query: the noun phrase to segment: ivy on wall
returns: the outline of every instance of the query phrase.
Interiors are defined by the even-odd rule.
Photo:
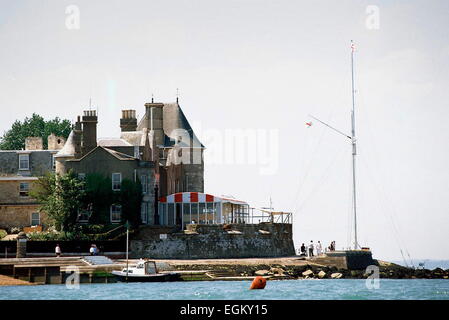
[[[51,173],[39,178],[31,192],[31,196],[35,198],[41,205],[41,210],[46,212],[53,226],[59,231],[72,231],[76,228],[78,214],[79,210],[87,210],[91,211],[91,215],[89,219],[89,224],[106,225],[110,224],[111,206],[114,204],[121,205],[122,209],[121,214],[121,225],[128,221],[133,228],[140,224],[140,215],[142,198],[141,181],[134,181],[127,179],[122,180],[120,191],[113,191],[111,178],[98,174],[87,174],[84,180],[80,180],[73,171],[70,171],[63,176]]]

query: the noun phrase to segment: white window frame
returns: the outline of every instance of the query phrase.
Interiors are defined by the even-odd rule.
[[[82,223],[88,223],[89,221],[89,219],[92,213],[89,209],[79,209],[78,212],[77,222]],[[85,216],[83,215],[87,215],[87,219],[80,219],[81,216]]]
[[[118,204],[112,204],[110,207],[110,219],[111,223],[120,223],[121,221],[122,210],[122,206]],[[117,211],[113,212],[113,208],[115,207],[115,208],[119,208],[120,219],[113,219],[113,213],[117,213]]]
[[[143,194],[147,194],[148,192],[148,177],[147,175],[143,175],[141,176],[142,192]]]
[[[121,189],[122,180],[122,176],[121,173],[112,173],[112,190],[115,191],[120,191]],[[113,188],[115,187],[114,182],[114,177],[115,175],[119,175],[120,179],[119,180],[119,188]]]
[[[20,182],[19,185],[19,195],[22,199],[23,198],[29,197],[30,186],[29,182]],[[22,191],[22,185],[26,185],[27,187],[27,189]],[[26,193],[27,194],[22,194],[22,193]]]
[[[148,203],[144,202],[142,202],[141,207],[141,223],[143,224],[147,224],[148,222]]]
[[[32,226],[36,226],[40,225],[41,221],[40,213],[38,212],[32,212],[30,216],[30,225]],[[33,224],[33,214],[37,214],[38,216],[38,222],[37,224]]]
[[[30,170],[30,159],[29,154],[19,154],[19,170],[27,171]],[[21,157],[26,157],[27,165],[27,167],[22,167],[21,165],[22,161]]]
[[[56,170],[56,164],[55,155],[57,154],[53,153],[51,155],[51,166],[53,171]]]

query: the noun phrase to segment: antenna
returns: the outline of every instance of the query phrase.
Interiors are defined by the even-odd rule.
[[[352,166],[353,188],[353,201],[354,223],[354,248],[356,251],[359,247],[357,236],[357,219],[356,184],[356,158],[357,152],[356,145],[355,122],[355,100],[354,77],[354,58],[355,46],[353,41],[351,39],[351,69],[352,91],[352,103],[351,122],[352,128],[351,132],[352,152]]]

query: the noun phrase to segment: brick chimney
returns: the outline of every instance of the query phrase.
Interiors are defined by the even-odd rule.
[[[89,152],[97,146],[97,126],[98,120],[97,115],[95,110],[88,110],[84,112],[82,119],[82,154],[83,156]]]
[[[122,116],[120,120],[120,124],[121,132],[136,131],[137,129],[137,124],[136,111],[134,110],[122,110]]]

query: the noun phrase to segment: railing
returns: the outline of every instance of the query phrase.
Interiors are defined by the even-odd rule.
[[[247,223],[253,224],[262,223],[274,223],[293,224],[292,213],[288,212],[273,212],[273,213],[258,209],[254,208],[250,208],[250,212],[248,213],[242,214],[241,219]]]

